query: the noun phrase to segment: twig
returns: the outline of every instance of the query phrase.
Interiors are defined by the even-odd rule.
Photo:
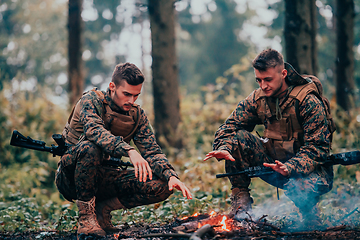
[[[339,220],[340,222],[344,220],[357,211],[357,213],[358,211],[359,213],[358,208],[357,206],[354,210],[347,214],[342,218]]]
[[[264,236],[252,237],[251,240],[264,239],[273,238],[271,239],[276,239],[276,237],[269,235],[262,235]]]
[[[257,220],[258,223],[263,219],[267,217],[269,215],[264,215]]]
[[[323,231],[326,231],[324,232],[329,231],[335,231],[342,230],[346,228],[346,225],[339,225],[341,226],[330,227]]]
[[[201,240],[201,237],[206,233],[209,231],[213,230],[212,226],[210,224],[206,224],[200,228],[192,234],[180,233],[162,233],[148,234],[140,236],[139,238],[156,237],[173,237],[188,238],[191,240]]]
[[[156,237],[173,237],[186,238],[190,238],[191,236],[191,234],[179,233],[155,233],[153,234],[148,234],[140,236],[139,238]]]

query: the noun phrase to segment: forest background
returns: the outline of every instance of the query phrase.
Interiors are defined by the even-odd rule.
[[[163,148],[182,179],[194,193],[194,200],[183,200],[178,191],[169,199],[159,204],[116,212],[113,221],[118,223],[161,222],[171,221],[176,217],[190,216],[196,212],[206,213],[212,210],[219,212],[225,211],[229,205],[230,184],[227,179],[216,179],[215,174],[224,172],[224,163],[211,159],[204,164],[202,160],[207,152],[211,151],[214,133],[241,100],[257,87],[250,62],[263,49],[271,47],[285,53],[284,27],[285,23],[285,1],[275,0],[175,0],[176,61],[178,68],[177,79],[179,83],[180,115],[181,119],[175,135],[182,141],[181,147],[175,147],[159,137]],[[50,135],[61,132],[70,111],[68,65],[68,2],[64,0],[3,0],[0,4],[0,212],[0,231],[57,230],[76,230],[76,207],[61,197],[53,184],[58,158],[46,153],[17,148],[9,145],[12,131],[16,129],[26,136],[45,141],[49,145],[54,144]],[[113,68],[117,63],[131,61],[141,68],[147,79],[138,102],[146,111],[153,124],[155,120],[153,88],[151,32],[147,1],[122,0],[118,1],[108,1],[84,0],[82,4],[83,44],[81,52],[82,70],[85,91],[95,87],[106,90]],[[324,93],[330,100],[337,127],[333,143],[333,153],[360,149],[360,112],[359,107],[360,65],[360,0],[354,0],[353,56],[354,66],[351,73],[354,89],[346,89],[353,94],[351,109],[342,110],[336,97],[337,85],[335,78],[337,53],[335,21],[336,7],[335,0],[316,0],[316,12],[317,74],[324,87]],[[358,165],[335,167],[335,182],[333,190],[322,198],[320,204],[322,215],[329,225],[346,224],[359,227],[360,169]],[[271,222],[281,225],[289,225],[298,218],[298,213],[290,201],[280,192],[280,200],[276,199],[276,189],[255,178],[251,186],[255,202],[254,207],[258,214],[268,214]]]

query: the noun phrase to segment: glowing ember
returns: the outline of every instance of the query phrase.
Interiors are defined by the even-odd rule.
[[[210,217],[212,217],[216,216],[216,212],[215,211],[211,211],[210,213]]]
[[[117,239],[118,239],[120,235],[121,234],[117,233],[115,235],[114,233],[114,238]]]
[[[194,213],[191,217],[196,217],[200,215],[200,213]],[[190,217],[184,217],[182,218],[181,219],[181,220],[185,220],[189,218]]]

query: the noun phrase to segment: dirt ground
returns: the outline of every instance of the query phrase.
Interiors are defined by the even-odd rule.
[[[164,225],[150,224],[131,226],[118,226],[121,230],[119,233],[109,234],[105,237],[80,235],[78,239],[87,240],[92,240],[109,239],[113,240],[120,239],[180,239],[206,240],[225,239],[247,239],[251,240],[264,239],[280,239],[284,240],[303,239],[322,239],[326,240],[341,239],[360,239],[360,229],[352,229],[347,226],[343,225],[323,230],[303,231],[295,231],[287,232],[282,230],[263,221],[251,222],[253,221],[241,222],[232,222],[232,229],[227,231],[221,230],[221,225],[216,225],[206,224],[200,227],[199,222],[203,224],[203,220],[199,219],[188,219],[187,221],[177,220],[171,223]],[[24,232],[0,233],[0,239],[9,240],[35,240],[39,239],[50,240],[77,240],[76,231],[61,233],[54,231],[49,232]]]

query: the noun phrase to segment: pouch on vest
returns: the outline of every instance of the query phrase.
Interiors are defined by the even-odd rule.
[[[126,115],[122,114],[112,111],[108,105],[106,105],[105,110],[106,108],[106,112],[104,117],[105,127],[107,129],[114,135],[117,136],[123,136],[124,141],[128,143],[131,141],[132,137],[136,130],[138,126],[139,122],[139,108],[137,105],[133,106],[129,112],[129,115]]]

